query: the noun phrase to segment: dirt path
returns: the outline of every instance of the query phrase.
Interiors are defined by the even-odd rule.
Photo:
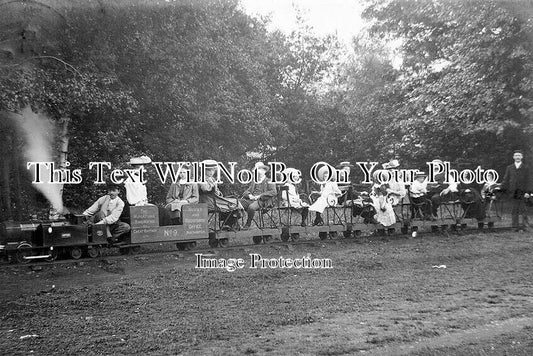
[[[256,246],[228,251],[216,250],[216,258],[247,258],[252,251],[271,258],[307,256],[332,259],[334,268],[329,270],[254,269],[246,268],[235,271],[194,269],[195,255],[174,254],[141,256],[70,265],[51,265],[37,272],[25,267],[0,269],[0,335],[3,341],[2,354],[130,354],[147,355],[175,354],[206,355],[263,354],[339,355],[350,354],[394,355],[401,354],[424,355],[533,355],[533,236],[524,234],[501,233],[463,236],[434,236],[408,240],[314,243],[297,246]]]

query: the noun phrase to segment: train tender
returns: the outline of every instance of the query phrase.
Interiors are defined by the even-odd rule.
[[[5,222],[0,224],[0,255],[12,261],[23,263],[38,259],[55,260],[61,252],[76,260],[85,255],[94,258],[99,257],[103,248],[119,248],[122,254],[137,253],[142,245],[157,243],[175,243],[179,250],[188,250],[195,247],[198,241],[207,241],[211,247],[223,247],[228,245],[230,241],[250,241],[256,244],[267,242],[276,237],[283,241],[297,240],[302,236],[317,236],[321,239],[341,237],[349,238],[371,233],[384,234],[409,234],[419,231],[455,230],[468,227],[493,228],[501,219],[501,203],[492,195],[482,201],[468,189],[462,189],[456,201],[440,204],[438,218],[426,218],[422,213],[430,202],[415,205],[409,203],[408,197],[394,207],[396,223],[387,227],[375,223],[369,214],[370,200],[365,193],[352,192],[353,199],[340,201],[337,205],[328,206],[322,215],[324,223],[319,226],[306,226],[302,222],[301,208],[280,205],[281,194],[287,194],[285,189],[280,188],[273,207],[261,209],[255,216],[251,229],[245,230],[227,231],[222,214],[216,210],[209,211],[206,203],[183,205],[181,225],[161,226],[159,222],[159,209],[156,205],[134,206],[129,207],[131,230],[118,245],[108,243],[109,232],[105,225],[88,225],[83,215],[69,215],[65,220],[49,221],[34,221],[25,223]]]

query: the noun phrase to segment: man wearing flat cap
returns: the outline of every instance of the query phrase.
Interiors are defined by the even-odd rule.
[[[276,185],[268,180],[266,176],[269,167],[263,164],[263,162],[257,162],[254,167],[254,171],[257,171],[258,178],[258,182],[252,181],[250,186],[244,193],[244,199],[239,201],[247,212],[247,221],[243,229],[249,229],[257,210],[267,207],[271,207],[273,203],[273,198],[277,195]]]
[[[532,183],[532,178],[530,167],[523,162],[523,152],[517,149],[513,154],[514,163],[506,167],[506,169],[502,184],[502,190],[507,192],[511,198],[512,208],[512,227],[518,231],[523,231],[529,228],[526,206],[526,199],[530,198],[531,191],[533,190]],[[519,215],[522,215],[522,225],[519,225]]]
[[[92,217],[92,222],[96,224],[103,224],[107,225],[112,236],[110,242],[115,243],[119,241],[119,237],[130,231],[130,225],[119,220],[125,205],[123,201],[119,198],[120,190],[117,185],[108,185],[108,194],[101,197],[90,207],[83,212],[84,216]]]

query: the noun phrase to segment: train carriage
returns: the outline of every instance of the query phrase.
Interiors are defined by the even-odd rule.
[[[416,231],[454,230],[458,228],[475,227],[482,228],[486,226],[492,228],[501,221],[502,204],[495,193],[489,196],[482,202],[483,216],[474,216],[470,213],[474,203],[460,195],[459,199],[441,204],[436,220],[418,213],[426,208],[409,203],[408,198],[394,208],[397,223],[387,227],[370,222],[365,214],[365,193],[356,193],[363,199],[345,200],[338,204],[332,204],[326,207],[323,214],[324,224],[320,226],[302,224],[302,209],[289,206],[281,206],[280,198],[284,191],[281,187],[272,207],[264,208],[257,212],[251,228],[247,230],[227,231],[223,229],[218,211],[209,212],[205,203],[183,205],[181,225],[159,225],[159,209],[156,205],[136,206],[129,207],[131,231],[125,235],[120,245],[108,243],[109,232],[105,225],[88,225],[82,215],[70,215],[67,219],[54,221],[32,221],[27,223],[5,222],[0,224],[0,256],[23,263],[38,259],[54,260],[62,251],[76,260],[85,254],[92,258],[99,257],[103,248],[119,248],[121,253],[137,253],[142,245],[158,243],[175,243],[179,250],[187,250],[195,247],[198,241],[207,241],[211,247],[223,247],[231,243],[265,243],[274,238],[284,241],[297,240],[303,236],[323,239],[341,237],[349,238],[376,232],[395,234]]]

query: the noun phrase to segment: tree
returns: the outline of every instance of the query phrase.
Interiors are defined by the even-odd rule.
[[[378,38],[402,38],[403,63],[398,77],[388,92],[399,95],[400,101],[394,100],[388,107],[390,124],[386,129],[394,134],[388,144],[400,147],[398,154],[407,160],[419,163],[437,157],[453,161],[459,157],[465,156],[486,166],[501,167],[508,158],[508,152],[513,148],[530,149],[529,141],[532,131],[532,67],[531,24],[514,15],[507,1],[476,1],[462,2],[448,1],[422,2],[399,0],[386,3],[377,2],[365,11],[365,16],[376,21],[371,31],[372,35]]]

